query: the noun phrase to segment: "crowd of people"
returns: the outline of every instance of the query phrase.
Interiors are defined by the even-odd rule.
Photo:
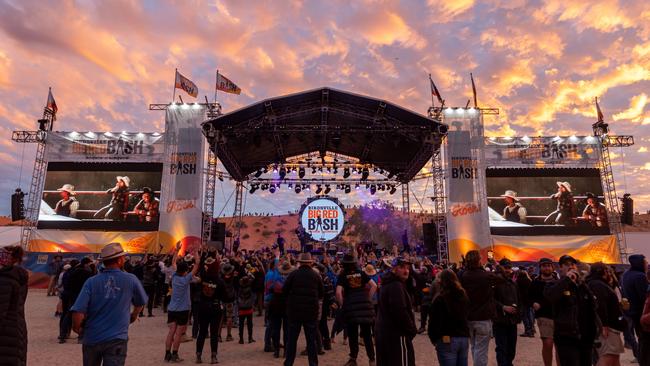
[[[57,294],[61,298],[59,341],[66,342],[74,331],[82,345],[84,365],[124,364],[128,346],[128,326],[139,317],[166,315],[169,331],[161,346],[166,350],[160,361],[179,362],[190,353],[194,362],[218,363],[219,343],[235,341],[231,329],[237,330],[239,344],[256,343],[253,322],[264,322],[265,332],[256,336],[273,358],[284,358],[284,366],[292,365],[298,353],[298,338],[304,328],[305,350],[310,365],[317,365],[342,335],[341,346],[348,345],[349,358],[345,366],[355,366],[362,346],[370,365],[415,365],[415,352],[412,341],[417,334],[428,335],[441,365],[468,365],[470,353],[474,365],[487,365],[490,343],[495,340],[497,365],[512,365],[516,355],[518,338],[539,336],[541,340],[540,364],[579,365],[617,365],[625,347],[630,348],[641,365],[650,365],[650,299],[648,295],[648,263],[642,255],[630,256],[630,267],[622,275],[604,263],[583,264],[566,254],[556,263],[545,257],[527,268],[515,266],[508,258],[483,262],[479,251],[468,251],[459,265],[436,264],[426,257],[372,248],[334,255],[284,254],[270,248],[260,250],[225,253],[206,247],[182,255],[180,244],[169,253],[130,258],[118,242],[103,247],[98,262],[87,258],[65,262],[58,256],[51,267],[60,271],[47,295]],[[27,290],[27,274],[19,265],[23,254],[19,247],[0,249],[0,309],[9,309],[0,320],[0,337],[8,338],[0,345],[0,362],[11,358],[17,366],[26,362],[26,331],[23,306]],[[194,340],[194,351],[180,351],[181,344]],[[209,334],[210,352],[203,353]],[[524,332],[518,335],[518,325],[522,321]]]

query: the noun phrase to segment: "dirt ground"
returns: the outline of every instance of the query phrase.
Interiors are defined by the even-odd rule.
[[[28,349],[28,365],[39,365],[64,366],[81,365],[81,345],[77,344],[75,339],[68,340],[66,344],[57,344],[58,328],[58,318],[53,317],[57,298],[46,296],[45,290],[30,290],[27,300],[26,309],[29,342]],[[142,318],[130,326],[127,365],[164,365],[164,341],[167,331],[166,316],[161,309],[154,309],[154,318]],[[255,366],[266,365],[282,365],[282,359],[274,359],[271,353],[263,353],[263,317],[254,317],[254,337],[257,343],[240,345],[236,342],[219,343],[219,365]],[[518,337],[517,357],[513,363],[518,366],[541,366],[541,343],[539,338],[528,338]],[[416,365],[422,366],[438,365],[434,348],[426,335],[418,335],[414,341],[416,356]],[[319,365],[342,366],[347,361],[348,347],[341,344],[343,337],[339,334],[332,350],[319,357]],[[184,360],[181,364],[194,364],[194,342],[182,343],[179,353]],[[627,350],[621,360],[621,365],[630,365],[632,360],[631,351]],[[489,365],[496,365],[493,340],[490,345]],[[364,349],[362,346],[357,364],[368,365]],[[300,366],[308,364],[306,356],[298,356],[294,364]],[[298,344],[299,351],[304,349],[304,339],[302,336]],[[209,340],[207,340],[203,353],[209,355]],[[237,331],[232,331],[236,338]]]

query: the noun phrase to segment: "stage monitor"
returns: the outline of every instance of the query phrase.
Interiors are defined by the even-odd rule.
[[[599,170],[594,168],[488,168],[486,172],[486,183],[491,234],[498,235],[610,235]]]
[[[50,162],[48,165],[37,227],[43,229],[96,230],[119,231],[154,231],[158,229],[159,219],[159,204],[163,163],[104,163]]]

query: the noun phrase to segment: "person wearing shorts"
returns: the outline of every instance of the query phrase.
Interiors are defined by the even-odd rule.
[[[552,312],[552,306],[549,301],[545,298],[543,292],[547,284],[557,280],[554,270],[552,260],[548,258],[541,258],[539,261],[539,275],[533,281],[529,290],[529,296],[532,303],[539,332],[542,343],[542,358],[545,366],[552,366],[553,352],[554,344],[553,340],[554,328],[554,322]]]
[[[598,365],[608,366],[620,365],[620,354],[624,353],[624,347],[621,334],[625,328],[626,324],[621,320],[623,317],[618,297],[612,288],[612,274],[607,265],[600,263],[595,263],[590,268],[590,273],[587,279],[587,285],[596,298],[597,312],[602,324],[602,329],[598,337],[596,344],[596,349],[598,356]]]
[[[195,276],[202,264],[195,264],[190,273],[188,264],[184,261],[177,263],[178,252],[180,245],[177,245],[177,251],[172,261],[172,266],[176,267],[176,271],[172,276],[170,283],[172,290],[171,300],[168,306],[168,323],[169,331],[165,343],[166,351],[164,359],[167,362],[179,362],[183,360],[178,356],[178,351],[181,341],[182,336],[186,330],[189,318],[189,313],[191,308],[190,289],[190,283],[198,281]],[[194,257],[198,259],[198,253],[195,253]]]

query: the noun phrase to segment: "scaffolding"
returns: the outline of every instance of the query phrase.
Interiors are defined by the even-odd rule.
[[[54,120],[54,112],[50,109],[46,107],[43,112],[43,118],[39,121],[41,130],[35,131],[14,131],[12,134],[12,140],[21,143],[37,143],[37,147],[30,186],[28,195],[27,205],[25,208],[25,216],[21,231],[21,245],[26,251],[37,223],[40,208],[40,204],[47,166],[46,146],[47,136],[47,131],[50,131]]]
[[[599,164],[601,180],[604,190],[605,204],[608,214],[608,221],[611,234],[615,236],[619,250],[620,259],[621,263],[626,263],[628,254],[627,249],[625,233],[621,223],[621,214],[615,184],[610,155],[609,147],[626,147],[634,145],[634,141],[632,136],[608,136],[608,125],[601,120],[592,125],[594,136],[599,137],[600,158]]]
[[[235,232],[234,234],[235,240],[239,240],[240,236],[241,228],[243,221],[242,222],[243,210],[243,197],[244,187],[243,182],[237,181],[235,189],[235,206],[233,216],[234,221],[235,219]]]
[[[410,210],[409,189],[409,184],[407,183],[403,183],[402,186],[402,211],[409,214]]]
[[[445,135],[443,135],[437,145],[435,143],[431,160],[432,164],[431,171],[433,184],[433,194],[432,198],[434,207],[434,221],[436,225],[437,235],[438,261],[441,263],[448,263],[449,257],[447,223],[446,213],[447,213],[445,190],[445,173],[442,154],[442,146]],[[430,107],[428,113],[429,117],[440,121],[442,113],[442,108]]]

